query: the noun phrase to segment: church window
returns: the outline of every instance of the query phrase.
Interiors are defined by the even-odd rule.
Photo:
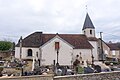
[[[92,34],[92,30],[90,30],[90,34]]]
[[[27,56],[32,56],[32,49],[28,49]]]
[[[59,42],[55,42],[55,50],[59,50]]]

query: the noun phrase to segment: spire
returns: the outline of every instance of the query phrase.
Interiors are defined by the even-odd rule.
[[[90,28],[95,29],[95,28],[88,14],[87,12],[85,20],[83,27],[82,31],[83,30],[87,28]]]

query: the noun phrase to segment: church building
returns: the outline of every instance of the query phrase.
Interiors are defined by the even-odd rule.
[[[57,33],[55,34],[51,34],[40,32],[35,32],[29,35],[23,39],[20,39],[17,44],[15,48],[15,56],[16,58],[27,59],[31,59],[36,58],[34,59],[39,60],[41,66],[42,65],[53,65],[53,61],[55,60],[55,62],[60,64],[61,65],[72,65],[74,60],[75,60],[76,56],[76,55],[80,55],[78,56],[81,57],[81,61],[87,61],[91,63],[94,61],[99,61],[99,43],[99,39],[96,38],[95,33],[95,28],[88,14],[87,12],[83,27],[82,31],[84,32],[81,34],[61,34]]]

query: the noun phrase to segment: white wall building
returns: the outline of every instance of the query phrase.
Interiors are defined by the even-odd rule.
[[[93,48],[91,44],[87,41],[87,39],[85,35],[77,34],[42,34],[42,37],[43,37],[45,41],[43,41],[43,45],[41,45],[41,46],[37,48],[36,46],[40,46],[39,45],[38,43],[35,47],[34,45],[35,44],[26,44],[29,43],[28,39],[27,38],[23,39],[22,55],[21,59],[31,59],[34,57],[32,56],[37,57],[41,60],[41,65],[49,65],[53,64],[53,60],[56,60],[57,62],[57,52],[55,48],[55,44],[56,42],[59,43],[59,50],[58,61],[60,65],[71,65],[77,54],[78,56],[81,52],[81,54],[83,61],[85,60],[92,61],[91,55],[92,53],[92,48]],[[20,49],[19,44],[20,44],[19,42],[17,46],[16,44],[15,52],[15,56],[16,58],[20,58]],[[38,35],[39,35],[42,33],[36,32],[32,34],[28,37],[32,37]],[[31,47],[25,47],[28,46],[31,45]],[[34,38],[30,38],[32,39]],[[31,40],[33,41],[35,40]],[[77,40],[74,40],[75,39]],[[26,42],[28,43],[25,43]]]
[[[95,60],[98,60],[98,45],[97,40],[98,40],[95,36],[95,28],[88,14],[89,13],[87,13],[85,21],[82,29],[84,34],[52,34],[45,34],[41,32],[36,32],[32,34],[29,35],[23,39],[22,40],[22,47],[21,58],[24,59],[32,59],[34,57],[38,57],[38,58],[40,61],[41,65],[49,65],[53,64],[53,60],[55,60],[57,63],[57,52],[56,48],[60,49],[59,50],[58,61],[60,65],[71,65],[76,56],[76,55],[80,55],[81,52],[82,60],[85,61],[92,61],[92,54]],[[19,40],[17,46],[16,44],[15,52],[15,56],[16,58],[20,58],[20,42]]]

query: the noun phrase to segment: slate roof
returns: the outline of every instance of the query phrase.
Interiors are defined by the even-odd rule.
[[[107,43],[108,47],[109,45],[110,50],[120,50],[120,43]]]
[[[41,32],[36,32],[32,34],[31,34],[22,40],[22,46],[25,47],[40,47],[41,46],[53,38],[57,35],[64,40],[73,46],[74,46],[75,49],[92,49],[93,47],[88,41],[87,37],[85,35],[81,34],[44,34]],[[20,43],[20,41],[17,42],[19,43],[15,46],[19,47]]]
[[[83,27],[82,31],[83,30],[87,28],[90,28],[95,29],[95,28],[88,14],[87,12],[85,20]]]

